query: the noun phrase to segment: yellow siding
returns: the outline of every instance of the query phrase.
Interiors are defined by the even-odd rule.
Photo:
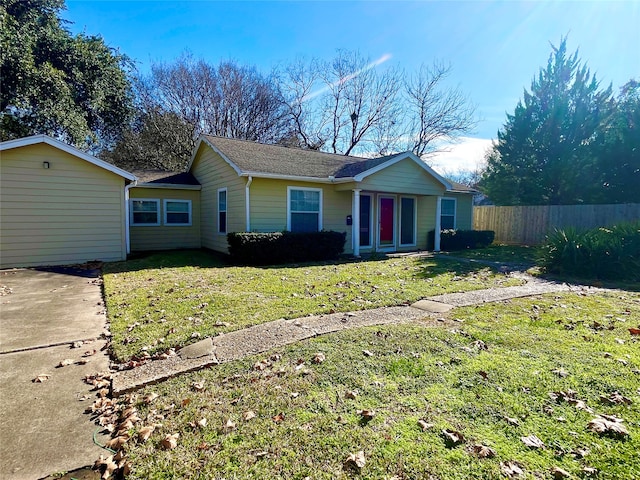
[[[346,226],[346,216],[351,214],[352,197],[350,191],[336,191],[333,185],[258,178],[253,180],[250,188],[251,218],[251,230],[255,232],[270,232],[287,230],[287,186],[294,186],[312,188],[318,188],[322,190],[323,229],[341,232],[347,232],[347,237],[345,245],[345,252],[351,252],[351,226]]]
[[[173,189],[167,188],[153,188],[135,187],[130,190],[130,198],[148,198],[160,200],[160,226],[130,226],[130,237],[131,251],[168,250],[186,248],[200,248],[200,221],[201,217],[200,204],[200,191],[196,190]],[[185,200],[190,200],[192,205],[192,226],[170,226],[164,225],[164,199]]]
[[[396,193],[418,195],[436,195],[443,194],[444,190],[443,185],[436,180],[412,160],[407,158],[376,173],[366,178],[359,184],[359,188],[370,191]]]
[[[0,158],[1,171],[0,176],[0,264],[2,268],[18,266],[31,266],[78,263],[97,259],[106,261],[121,260],[126,257],[124,211],[124,178],[46,144],[36,144],[3,151]],[[50,169],[43,169],[44,160],[50,163]]]
[[[460,230],[469,230],[473,229],[473,195],[467,194],[458,194],[452,195],[446,194],[449,196],[457,198],[456,207],[456,227]]]
[[[245,187],[247,179],[241,177],[215,152],[207,145],[201,144],[191,168],[191,172],[203,187],[200,194],[201,216],[201,246],[217,251],[228,253],[228,246],[226,234],[218,234],[218,189],[227,187],[227,232],[240,232],[246,230]]]

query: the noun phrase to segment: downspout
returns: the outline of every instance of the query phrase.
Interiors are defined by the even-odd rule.
[[[253,179],[252,176],[249,176],[245,188],[245,193],[246,215],[246,232],[251,232],[250,211],[250,188]]]
[[[137,185],[138,180],[136,178],[133,182],[125,186],[124,192],[125,200],[125,235],[126,253],[128,256],[131,252],[130,241],[130,223],[129,190]]]

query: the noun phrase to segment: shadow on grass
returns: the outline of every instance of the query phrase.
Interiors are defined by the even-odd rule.
[[[224,254],[205,249],[188,249],[182,250],[144,252],[132,254],[127,261],[105,263],[103,267],[103,273],[121,273],[152,269],[189,267],[204,268],[223,268],[248,266],[232,262],[229,256]],[[249,266],[247,267],[262,269],[299,268],[305,268],[313,266],[340,265],[364,262],[383,261],[389,258],[381,253],[360,258],[346,256],[337,260],[304,262],[284,264]]]
[[[630,281],[624,281],[606,280],[594,278],[588,278],[570,275],[562,274],[541,272],[535,276],[544,280],[545,280],[573,285],[581,285],[599,288],[616,289],[635,292],[640,292],[640,282]]]

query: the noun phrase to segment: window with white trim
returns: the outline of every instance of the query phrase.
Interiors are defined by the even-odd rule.
[[[156,226],[160,225],[160,201],[157,199],[130,199],[130,217],[131,225],[136,226]]]
[[[456,198],[441,198],[441,230],[454,229],[456,228]]]
[[[227,187],[218,189],[218,234],[227,234]]]
[[[171,226],[190,226],[192,223],[192,206],[190,200],[184,200],[164,199],[164,224]]]
[[[400,245],[416,245],[416,199],[413,197],[401,197],[400,202]]]
[[[322,189],[299,187],[287,187],[288,208],[287,229],[292,232],[314,232],[322,230]]]

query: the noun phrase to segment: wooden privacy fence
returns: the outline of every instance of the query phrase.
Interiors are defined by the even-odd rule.
[[[640,221],[640,204],[615,204],[611,205],[564,205],[542,206],[484,206],[474,207],[473,226],[474,230],[494,230],[496,243],[528,245],[535,245],[543,243],[546,235],[554,230],[569,227],[585,229],[607,226],[626,221]]]

